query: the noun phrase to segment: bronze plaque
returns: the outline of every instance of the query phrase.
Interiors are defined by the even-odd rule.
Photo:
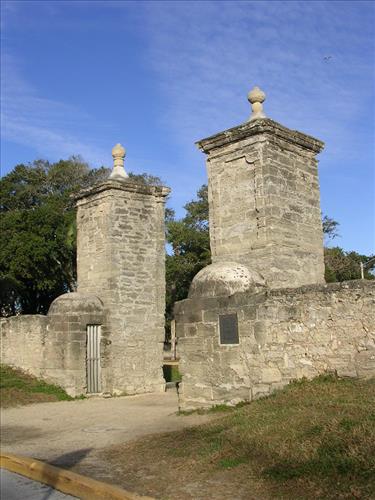
[[[227,314],[225,315],[219,315],[220,344],[239,344],[238,323],[237,314]]]

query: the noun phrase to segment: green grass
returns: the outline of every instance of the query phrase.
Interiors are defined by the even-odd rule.
[[[311,481],[321,488],[326,484],[328,496],[332,487],[341,492],[353,485],[362,489],[363,499],[371,493],[375,494],[375,381],[339,380],[333,376],[322,376],[310,382],[305,380],[293,383],[284,390],[268,398],[260,400],[236,410],[216,423],[200,429],[200,448],[209,447],[214,435],[216,442],[220,437],[222,444],[214,461],[218,467],[231,468],[246,464],[252,467],[256,464],[262,477],[282,486],[286,486],[288,482],[299,479]]]
[[[15,369],[5,365],[0,365],[0,393],[2,406],[13,406],[38,402],[70,400],[74,399],[67,394],[61,387],[48,383],[27,374],[18,369]]]
[[[216,418],[210,423],[157,437],[148,438],[146,446],[155,463],[163,463],[163,467],[189,471],[186,481],[192,478],[219,478],[230,468],[230,476],[223,480],[243,485],[249,484],[249,499],[257,496],[251,491],[267,491],[265,498],[285,498],[289,499],[312,498],[360,498],[366,499],[375,498],[375,380],[342,379],[325,375],[310,381],[304,380],[293,383],[269,397],[257,400],[238,408],[226,409],[220,406],[210,411],[216,412],[225,411],[221,417],[219,412]],[[132,454],[138,450],[133,446]],[[182,475],[177,481],[183,481]]]
[[[179,372],[178,367],[177,365],[163,365],[163,374],[166,382],[177,382],[181,381],[181,376]]]
[[[230,469],[239,465],[247,462],[246,457],[238,457],[234,458],[225,458],[220,460],[219,462],[219,466],[225,469],[227,468],[231,468]]]

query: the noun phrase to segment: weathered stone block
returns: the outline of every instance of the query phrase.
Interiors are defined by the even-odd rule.
[[[277,290],[269,292],[264,302],[258,304],[262,311],[262,320],[250,322],[254,327],[254,337],[242,335],[245,323],[239,323],[240,344],[235,347],[220,346],[215,335],[209,348],[203,342],[208,339],[200,330],[206,323],[199,323],[197,334],[190,342],[187,350],[181,345],[181,363],[184,367],[183,376],[195,381],[204,380],[212,385],[214,401],[224,401],[228,403],[235,397],[235,387],[242,387],[252,391],[253,397],[258,397],[283,386],[291,380],[303,377],[311,378],[326,371],[335,371],[342,376],[375,376],[375,311],[372,302],[367,299],[375,290],[375,282],[306,286],[296,289]],[[195,400],[188,403],[197,408],[201,403],[210,404],[199,392],[199,388],[195,387]],[[189,359],[198,352],[207,356],[206,363],[191,364]],[[220,297],[223,310],[228,311],[229,307],[225,302],[233,304],[232,298]],[[239,317],[244,317],[247,305],[238,306],[237,313]],[[242,294],[248,297],[248,304],[254,300],[249,292]],[[279,308],[283,312],[285,320],[280,322]],[[345,300],[346,308],[340,307]],[[212,327],[212,322],[205,325]]]
[[[270,391],[270,385],[266,384],[255,384],[251,389],[252,399],[258,399],[265,396],[269,395]]]
[[[164,323],[165,295],[164,230],[164,202],[169,190],[163,187],[140,185],[125,179],[120,181],[111,180],[81,194],[78,199],[78,243],[78,291],[89,291],[101,297],[107,314],[106,337],[109,342],[106,351],[106,371],[112,370],[111,377],[106,378],[104,390],[110,392],[115,389],[124,391],[141,392],[147,388],[163,384],[161,369],[163,354],[162,342]],[[121,358],[131,358],[135,365],[142,367],[136,381],[134,372],[129,366],[125,371]],[[147,370],[143,360],[145,352],[152,343],[152,356],[147,356]],[[139,347],[126,344],[119,347],[124,339],[136,340]]]
[[[277,368],[262,368],[261,371],[260,378],[262,383],[265,384],[270,384],[276,382],[280,382],[282,378],[280,370]]]

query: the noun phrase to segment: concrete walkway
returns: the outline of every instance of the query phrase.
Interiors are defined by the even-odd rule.
[[[76,498],[58,491],[50,487],[36,481],[34,481],[18,474],[2,469],[0,469],[0,498],[3,500],[72,500]]]
[[[207,421],[211,417],[204,415],[177,416],[177,395],[173,390],[164,393],[103,399],[103,398],[40,404],[2,410],[2,451],[29,456],[57,465],[69,468],[79,464],[95,465],[95,452],[101,448],[130,441],[145,435],[177,430]]]

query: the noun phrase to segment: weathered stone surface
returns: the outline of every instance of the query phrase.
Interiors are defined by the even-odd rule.
[[[375,283],[361,281],[324,285],[323,243],[316,155],[323,149],[323,142],[264,118],[262,104],[266,95],[256,87],[249,95],[253,111],[250,121],[196,143],[207,155],[210,238],[213,264],[200,271],[194,279],[187,299],[175,305],[175,317],[181,363],[182,379],[180,397],[180,408],[194,408],[224,403],[230,404],[238,398],[248,400],[266,395],[294,379],[315,376],[326,371],[335,371],[339,376],[375,377]],[[238,319],[239,339],[229,331],[224,345],[220,344],[220,320],[225,317]],[[205,358],[202,368],[193,361]],[[229,345],[230,338],[236,339]]]
[[[87,392],[86,369],[86,329],[88,324],[105,325],[105,319],[103,305],[98,297],[86,294],[70,293],[58,297],[51,305],[47,316],[32,315],[18,316],[1,320],[1,358],[3,363],[20,368],[31,374],[61,386],[73,397]],[[103,351],[105,354],[105,342],[103,342]]]
[[[122,179],[121,181],[111,180],[82,193],[78,198],[77,229],[77,255],[78,291],[99,296],[103,302],[106,318],[104,339],[108,342],[102,370],[103,391],[114,393],[141,393],[164,389],[162,369],[165,299],[165,259],[164,204],[169,188],[136,184],[130,180]]]
[[[101,325],[100,358],[102,392],[115,394],[162,391],[165,384],[162,373],[165,297],[164,201],[169,192],[169,188],[136,184],[127,178],[123,168],[124,149],[118,145],[112,150],[115,162],[114,174],[110,180],[78,194],[77,233],[77,243],[78,293],[71,293],[60,296],[52,303],[47,317],[39,316],[25,316],[10,318],[1,322],[2,332],[2,362],[22,368],[34,375],[40,376],[65,388],[73,396],[87,392],[86,360],[87,346],[86,335],[87,325]]]
[[[24,315],[7,318],[0,318],[1,340],[1,362],[8,365],[16,367],[20,367],[32,375],[39,377],[41,374],[41,369],[43,365],[43,347],[47,333],[48,321],[47,316],[37,315]]]
[[[257,291],[266,285],[264,279],[255,271],[250,270],[243,265],[232,262],[222,262],[209,265],[200,271],[194,278],[190,287],[189,293],[189,297],[199,296],[200,297],[214,297],[222,295],[226,296],[233,295],[238,292],[244,292],[250,290]]]
[[[244,124],[198,142],[198,146],[207,154],[208,189],[211,249],[213,264],[233,261],[259,273],[264,277],[269,287],[279,288],[324,282],[323,242],[316,155],[323,147],[323,143],[309,136],[289,129],[269,119],[257,118]]]
[[[181,359],[180,368],[183,377],[180,394],[180,405],[183,410],[225,403],[232,404],[235,398],[247,400],[265,395],[295,379],[303,377],[311,378],[327,371],[337,372],[338,376],[375,377],[375,282],[358,280],[326,285],[312,285],[291,289],[270,290],[267,294],[253,294],[249,291],[225,298],[221,296],[211,300],[209,307],[200,310],[203,320],[194,324],[189,323],[189,328],[195,325],[194,336],[188,339],[178,338],[179,354]],[[218,341],[219,315],[234,311],[237,313],[239,326],[239,345],[221,346]],[[185,323],[185,315],[191,301],[192,313],[196,314],[200,307],[198,302],[188,299],[184,304],[184,309],[176,307],[175,316],[178,332]],[[262,312],[254,319],[253,307]],[[184,391],[185,382],[190,387]],[[236,295],[242,295],[241,301]]]

